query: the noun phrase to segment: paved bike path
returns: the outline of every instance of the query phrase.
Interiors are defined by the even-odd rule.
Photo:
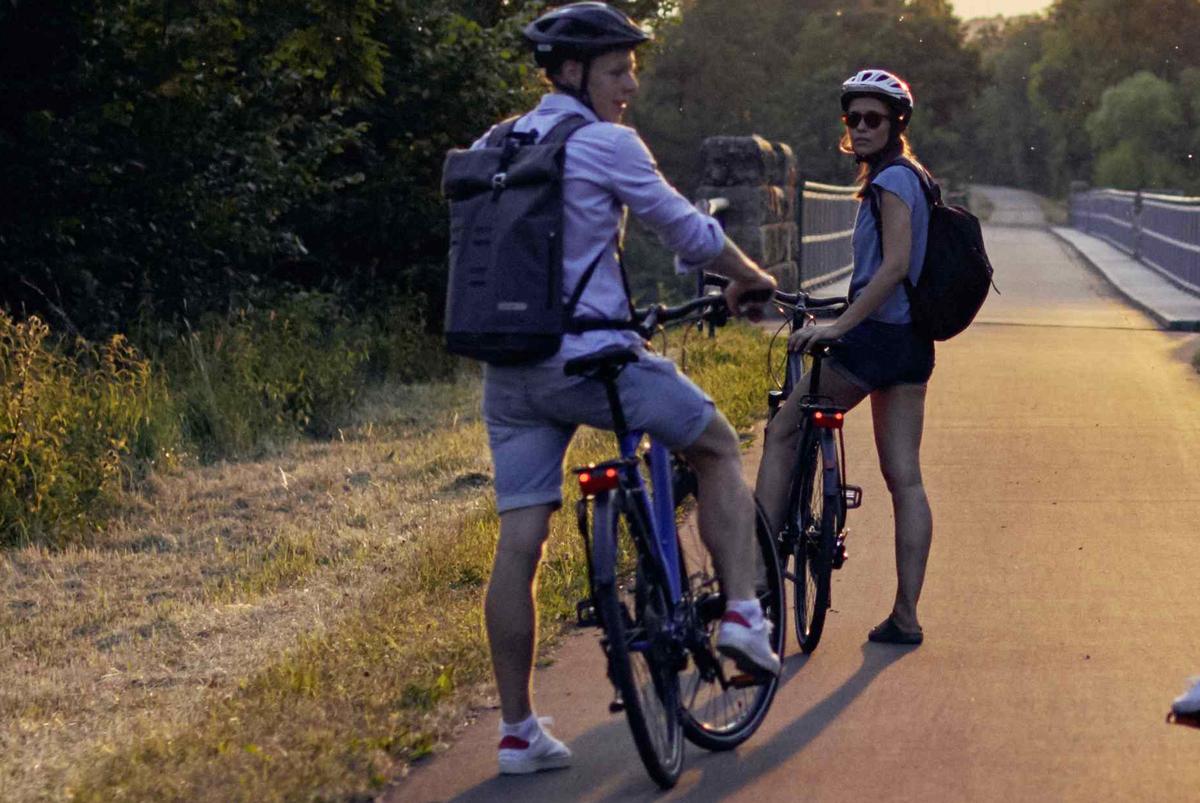
[[[988,226],[985,233],[1003,295],[990,298],[974,328],[939,349],[929,396],[923,466],[935,516],[935,537],[921,613],[928,640],[916,649],[868,644],[865,632],[886,614],[894,588],[890,504],[875,462],[868,406],[851,414],[846,431],[850,480],[864,486],[864,507],[851,513],[850,561],[834,578],[834,605],[821,646],[810,659],[796,654],[791,632],[784,684],[761,730],[735,753],[711,754],[689,747],[678,788],[662,796],[643,771],[622,717],[607,714],[610,694],[593,630],[572,636],[534,680],[539,713],[552,715],[577,757],[571,770],[522,778],[495,777],[496,711],[485,711],[452,748],[415,769],[389,792],[388,800],[782,800],[1177,801],[1198,799],[1200,732],[1163,723],[1169,702],[1200,669],[1200,540],[1200,378],[1187,362],[1200,343],[1196,335],[1163,332],[1119,297],[1044,229]],[[998,196],[1004,207],[1032,215],[1033,197],[1018,193]]]

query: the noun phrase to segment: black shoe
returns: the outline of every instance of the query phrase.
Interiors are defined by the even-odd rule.
[[[920,645],[923,640],[923,631],[919,629],[914,632],[906,631],[899,628],[889,615],[886,620],[869,631],[868,640],[872,642],[906,645]]]

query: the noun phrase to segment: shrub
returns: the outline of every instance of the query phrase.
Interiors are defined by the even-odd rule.
[[[243,308],[227,316],[209,316],[161,355],[180,409],[186,436],[203,459],[248,456],[275,449],[301,435],[326,438],[335,434],[369,382],[387,377],[407,382],[452,376],[455,366],[432,336],[425,334],[419,301],[378,305],[368,312],[355,314],[334,294],[303,292],[281,297],[270,308]]]
[[[149,364],[120,334],[99,345],[80,340],[66,349],[51,339],[49,327],[36,316],[19,323],[0,310],[0,543],[7,545],[35,540],[61,545],[99,527],[120,489],[146,472],[156,462],[174,460],[180,434],[163,384]]]

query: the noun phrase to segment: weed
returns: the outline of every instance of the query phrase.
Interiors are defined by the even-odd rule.
[[[150,364],[120,335],[100,345],[79,341],[67,347],[52,340],[49,328],[36,316],[19,323],[0,310],[0,545],[37,541],[61,545],[96,532],[111,511],[122,489],[160,464],[173,464],[178,442],[178,432],[161,378],[151,371]]]

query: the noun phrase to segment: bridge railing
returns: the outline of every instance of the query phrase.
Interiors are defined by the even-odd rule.
[[[797,191],[796,222],[800,234],[797,258],[800,288],[807,290],[839,280],[851,272],[853,265],[851,240],[859,204],[857,186],[839,186],[804,180]]]
[[[1120,250],[1150,267],[1184,289],[1200,294],[1200,198],[1108,189],[1093,189],[1072,194],[1070,200],[1070,223],[1072,227],[1105,240]]]

